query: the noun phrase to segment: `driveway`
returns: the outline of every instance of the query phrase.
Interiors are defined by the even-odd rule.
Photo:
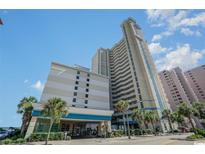
[[[192,134],[184,134],[180,135],[172,135],[154,136],[145,136],[131,137],[130,141],[127,137],[108,138],[104,139],[105,138],[99,138],[81,139],[74,139],[70,141],[49,141],[49,144],[56,145],[186,145],[201,144],[205,144],[205,140],[197,141],[188,141],[187,142],[186,137]],[[29,143],[32,144],[44,144],[44,142],[35,142],[33,143]]]

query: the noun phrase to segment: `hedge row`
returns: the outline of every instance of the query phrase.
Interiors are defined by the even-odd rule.
[[[5,145],[10,144],[23,144],[27,142],[22,138],[19,138],[15,140],[10,139],[6,139],[2,140],[0,144],[7,144]]]
[[[28,139],[29,143],[30,142],[45,141],[47,138],[48,133],[33,133],[33,135],[32,133]],[[64,133],[62,132],[51,132],[49,138],[49,140],[65,140]],[[69,140],[72,138],[69,136],[67,136],[66,139]]]

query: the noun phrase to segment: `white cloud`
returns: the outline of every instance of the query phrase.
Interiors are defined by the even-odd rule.
[[[176,30],[177,27],[178,29],[180,21],[187,17],[188,13],[188,11],[180,10],[182,11],[179,11],[176,15],[172,16],[164,22],[167,22],[168,28],[170,30]]]
[[[197,30],[192,30],[192,32],[189,28],[189,32],[187,28],[195,27],[200,26],[204,26],[205,28],[205,12],[199,13],[194,15],[190,13],[192,11],[188,10],[178,10],[180,11],[172,10],[148,10],[146,11],[148,20],[151,22],[151,27],[160,27],[164,26],[166,31],[173,34],[176,31],[180,31],[182,35],[183,34],[187,36],[201,36],[201,33]],[[161,33],[153,36],[152,41],[157,41],[161,40],[165,36],[171,36],[169,35],[162,35],[162,33]]]
[[[180,32],[187,36],[195,36],[193,35],[197,36],[201,36],[201,33],[198,31],[193,31],[188,28],[182,28]]]
[[[159,10],[156,9],[152,10],[146,10],[147,15],[149,20],[154,21],[159,20],[163,20],[170,16],[173,16],[175,12],[175,10],[171,10],[165,9]]]
[[[156,60],[156,63],[160,71],[166,69],[168,70],[178,66],[185,70],[189,69],[193,67],[197,66],[198,62],[203,56],[205,52],[205,49],[200,51],[192,50],[189,44],[185,44],[177,46],[176,50],[170,51],[170,52],[166,54],[166,56],[160,59]]]
[[[161,47],[160,43],[152,43],[148,45],[149,49],[152,55],[153,54],[158,54],[168,51],[168,49],[166,48]]]
[[[186,18],[182,20],[181,21],[179,24],[179,26],[199,26],[200,25],[205,26],[205,12],[201,12],[203,13],[198,14],[193,17],[189,18]]]
[[[28,79],[26,79],[25,78],[24,83],[28,83]]]
[[[38,81],[37,81],[32,85],[30,86],[33,88],[39,91],[42,91],[44,87],[44,83],[43,85],[39,79]]]
[[[158,34],[154,35],[152,38],[152,42],[158,41],[162,39],[162,35]]]
[[[152,42],[155,42],[160,40],[164,37],[166,37],[172,35],[173,33],[169,31],[164,31],[166,32],[163,32],[159,34],[154,35],[152,38]]]

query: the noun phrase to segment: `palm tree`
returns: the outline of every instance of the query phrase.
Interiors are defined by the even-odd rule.
[[[145,109],[144,114],[144,122],[146,126],[146,128],[148,128],[151,121],[151,119],[149,111],[146,111]]]
[[[38,102],[36,98],[32,96],[28,96],[30,97],[24,97],[17,106],[18,110],[17,108],[17,113],[24,115],[22,117],[22,118],[21,132],[19,133],[23,136],[24,136],[28,128],[30,121],[32,117],[32,113],[33,107],[32,103],[36,103]]]
[[[162,119],[167,119],[169,124],[169,126],[171,130],[172,134],[173,132],[173,130],[171,118],[171,111],[169,109],[165,109],[164,111],[163,109],[162,115]]]
[[[43,115],[44,115],[50,118],[50,124],[47,137],[45,144],[49,143],[48,142],[48,140],[50,136],[51,129],[54,123],[59,123],[61,118],[63,118],[61,117],[68,114],[68,107],[66,106],[66,102],[60,98],[57,98],[55,97],[48,100],[48,101],[44,106],[42,111]]]
[[[117,112],[121,112],[123,115],[124,130],[125,133],[126,131],[125,117],[125,114],[128,110],[129,106],[129,102],[124,100],[120,100],[116,105],[115,107],[117,111]],[[129,121],[127,120],[127,124],[128,136],[129,140],[131,138],[130,135],[129,125]],[[126,113],[127,118],[126,119],[128,119],[128,115]]]
[[[144,119],[147,124],[151,123],[153,131],[156,133],[155,128],[155,124],[158,120],[159,122],[159,119],[155,111],[145,111],[144,114]]]
[[[181,126],[183,125],[184,120],[183,116],[178,113],[178,111],[174,112],[173,112],[170,117],[172,123],[177,122],[178,125]]]
[[[143,128],[142,123],[145,127],[144,120],[144,115],[142,110],[137,108],[138,109],[134,109],[132,115],[132,119],[136,121],[138,123],[139,127],[143,133],[142,128]]]
[[[142,110],[137,108],[138,109],[134,109],[132,114],[132,118],[136,121],[138,122],[140,128],[141,127],[142,129],[142,125],[144,122],[144,115]]]
[[[194,110],[194,115],[200,119],[205,119],[205,104],[203,103],[197,102],[192,105]]]
[[[188,106],[187,103],[182,103],[178,108],[178,113],[183,116],[188,118],[189,121],[191,125],[194,132],[195,132],[195,127],[192,121],[192,117],[194,113],[193,108]]]

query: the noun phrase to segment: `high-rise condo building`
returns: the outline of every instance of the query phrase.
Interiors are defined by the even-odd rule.
[[[197,96],[199,101],[204,102],[205,102],[205,65],[203,65],[192,69],[185,72],[186,77],[192,88]]]
[[[109,52],[106,52],[110,49],[106,49],[100,48],[100,50],[99,48],[94,56],[93,55],[92,62],[92,72],[103,75],[108,76],[109,76]]]
[[[159,79],[156,68],[150,53],[146,42],[144,39],[141,29],[137,24],[134,19],[130,18],[123,22],[121,26],[123,33],[123,38],[116,44],[110,49],[103,49],[103,52],[107,53],[104,55],[108,55],[109,59],[107,61],[107,56],[103,58],[99,58],[98,54],[100,49],[98,50],[96,54],[93,58],[92,67],[92,71],[105,75],[101,72],[95,70],[103,70],[105,65],[100,64],[106,61],[107,70],[109,71],[108,75],[110,79],[110,91],[111,101],[113,109],[115,109],[115,105],[118,101],[123,100],[129,101],[129,109],[128,113],[130,116],[135,108],[140,108],[144,110],[155,110],[159,117],[161,118],[161,112],[165,109],[169,108],[166,97],[163,90],[160,79]],[[112,123],[118,125],[122,125],[122,114],[115,112]],[[159,127],[163,129],[169,128],[167,127],[164,121],[160,121]],[[129,121],[131,125],[135,125],[134,121],[130,117]]]
[[[171,70],[165,70],[160,72],[159,75],[161,79],[163,87],[165,91],[166,95],[168,99],[168,103],[169,103],[172,110],[172,111],[176,111],[178,105],[179,107],[180,103],[186,102],[189,104],[191,104],[198,101],[197,97],[194,92],[190,85],[181,69],[178,67]]]
[[[34,132],[47,132],[49,125],[48,119],[44,117],[41,113],[42,107],[50,99],[56,97],[66,101],[69,108],[69,114],[62,118],[59,125],[54,127],[55,131],[67,131],[72,137],[79,136],[98,136],[102,135],[102,127],[106,127],[108,131],[111,131],[111,118],[113,111],[110,110],[109,93],[109,81],[108,77],[97,74],[91,72],[87,69],[79,66],[73,67],[68,66],[57,63],[52,63],[50,72],[41,97],[40,103],[34,104],[34,109],[32,113],[32,117],[26,136],[27,137]]]

